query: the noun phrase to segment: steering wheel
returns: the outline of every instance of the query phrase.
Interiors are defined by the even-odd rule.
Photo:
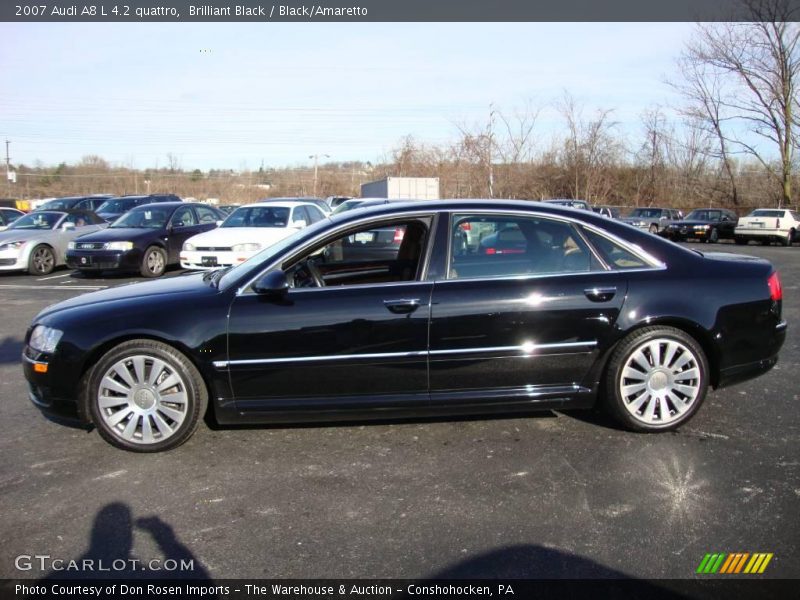
[[[317,267],[313,259],[310,258],[305,261],[305,266],[307,270],[314,282],[317,287],[326,287],[321,273]]]

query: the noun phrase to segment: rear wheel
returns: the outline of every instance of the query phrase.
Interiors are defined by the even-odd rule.
[[[165,272],[167,259],[166,252],[161,248],[157,246],[150,246],[145,252],[142,261],[140,272],[142,276],[151,278],[160,277]]]
[[[46,275],[52,272],[55,267],[55,256],[52,248],[46,245],[38,245],[32,251],[29,260],[29,273],[36,275]]]
[[[791,229],[787,235],[787,237],[783,241],[783,245],[786,246],[791,246],[796,234],[794,229]]]
[[[683,331],[672,327],[647,327],[632,333],[620,343],[610,359],[605,382],[606,403],[613,416],[625,426],[636,431],[651,432],[670,430],[676,428],[690,419],[702,404],[708,389],[708,364],[704,352],[696,341]]]
[[[194,432],[207,406],[207,391],[199,372],[184,355],[171,346],[150,340],[134,340],[120,344],[105,354],[89,374],[85,390],[85,400],[88,404],[88,412],[102,437],[116,447],[136,452],[154,452],[172,449],[184,443]]]

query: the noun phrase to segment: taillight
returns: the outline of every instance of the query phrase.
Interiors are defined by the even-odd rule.
[[[770,292],[770,297],[772,301],[778,301],[782,300],[782,288],[779,276],[777,271],[771,274],[768,279],[768,285]]]
[[[402,242],[404,235],[405,228],[396,228],[394,234],[393,242],[398,244]]]
[[[490,247],[485,249],[485,254],[489,255],[493,255],[497,253],[496,252],[495,248]]]

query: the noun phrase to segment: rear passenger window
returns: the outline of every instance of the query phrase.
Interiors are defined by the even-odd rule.
[[[455,214],[451,226],[451,256],[448,272],[448,279],[483,278],[587,272],[602,268],[585,243],[569,223],[543,218],[506,215],[481,215]]]
[[[614,269],[626,269],[647,268],[651,266],[642,259],[613,241],[590,230],[585,229],[584,233],[589,241],[594,247],[605,262]]]

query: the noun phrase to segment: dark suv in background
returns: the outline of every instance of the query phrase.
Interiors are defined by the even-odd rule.
[[[87,196],[62,197],[50,200],[37,207],[36,211],[51,210],[61,211],[68,210],[82,210],[96,212],[98,208],[113,196],[112,194],[96,194]]]
[[[164,202],[179,202],[183,200],[174,194],[154,194],[152,195],[129,195],[110,198],[95,211],[100,217],[109,222],[114,221],[123,214],[140,205]]]

